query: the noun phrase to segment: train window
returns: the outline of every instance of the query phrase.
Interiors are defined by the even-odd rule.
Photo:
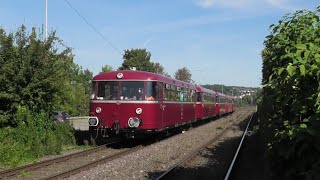
[[[192,100],[192,93],[191,95],[190,91],[186,94],[188,94],[188,100],[186,101],[191,102]]]
[[[163,83],[160,83],[159,81],[158,86],[158,97],[159,95],[158,99],[160,100],[163,100],[164,99],[163,88]]]
[[[117,99],[118,95],[118,82],[114,81],[100,81],[96,83],[98,84],[97,96],[96,99],[105,100],[113,100]]]
[[[165,84],[166,89],[170,89],[170,84]]]
[[[197,101],[197,102],[201,102],[201,93],[199,92],[196,93]]]
[[[97,82],[93,81],[92,84],[92,96],[91,94],[90,99],[96,99],[97,97],[96,98],[97,93],[96,88]]]
[[[225,98],[224,97],[220,97],[220,103],[223,104],[225,103]]]
[[[120,83],[121,89],[120,96],[120,100],[143,100],[144,88],[144,82],[142,81],[121,81]]]
[[[180,92],[179,91],[175,91],[176,96],[175,97],[175,101],[178,101],[179,103],[180,99]]]
[[[185,98],[184,92],[180,91],[179,94],[180,99],[179,97],[180,102],[181,102],[185,101],[184,97]]]
[[[190,101],[190,102],[194,102],[195,95],[195,91],[193,90],[191,90]]]
[[[157,82],[153,82],[150,81],[146,82],[146,100],[152,100],[150,101],[157,100],[158,100],[158,86]]]
[[[187,93],[185,92],[183,92],[184,100],[184,102],[188,102],[187,95]]]
[[[173,101],[177,101],[178,96],[177,95],[177,91],[173,90],[171,90],[171,99],[169,100]]]
[[[165,89],[165,96],[164,100],[169,101],[170,99],[170,89]]]

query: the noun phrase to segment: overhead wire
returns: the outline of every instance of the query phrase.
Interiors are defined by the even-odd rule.
[[[123,55],[122,51],[121,51],[109,40],[97,30],[94,26],[90,24],[88,20],[82,16],[78,10],[73,7],[71,3],[67,0],[63,0],[81,17],[86,23],[86,24],[90,26],[101,38],[111,46],[114,50],[118,52],[122,55]]]

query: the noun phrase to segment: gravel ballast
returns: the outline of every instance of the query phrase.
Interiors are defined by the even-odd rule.
[[[254,112],[254,108],[242,108],[229,115],[207,123],[203,125],[172,137],[150,145],[136,152],[114,160],[108,163],[103,164],[86,171],[80,173],[68,178],[72,180],[85,179],[153,179],[162,172],[167,170],[171,166],[185,156],[185,155],[209,140],[223,130],[225,126],[235,121],[241,121],[249,117]]]

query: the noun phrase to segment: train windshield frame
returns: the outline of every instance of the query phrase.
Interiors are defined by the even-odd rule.
[[[153,101],[158,100],[158,82],[154,81],[94,81],[92,86],[93,90],[93,94],[91,98],[91,99],[100,100],[120,100],[143,101],[141,100]]]

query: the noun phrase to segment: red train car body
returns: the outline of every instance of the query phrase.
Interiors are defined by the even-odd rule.
[[[196,88],[197,94],[196,105],[196,118],[199,119],[204,119],[213,117],[217,115],[218,113],[217,109],[218,109],[217,95],[217,93],[211,90],[201,87],[197,86]]]
[[[92,82],[93,88],[93,93],[91,97],[90,107],[89,130],[98,135],[107,136],[111,134],[123,134],[131,136],[140,133],[157,132],[183,125],[201,119],[208,118],[230,112],[234,110],[233,108],[228,109],[227,100],[224,105],[219,103],[219,98],[227,97],[210,90],[164,76],[152,73],[140,71],[125,71],[117,71],[100,74],[94,77]]]

